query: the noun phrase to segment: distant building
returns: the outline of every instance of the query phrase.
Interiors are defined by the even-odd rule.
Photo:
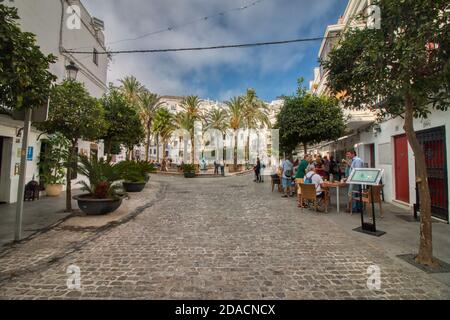
[[[232,130],[228,130],[224,139],[217,136],[203,135],[203,139],[198,139],[198,145],[195,158],[197,164],[203,157],[209,165],[215,161],[220,162],[225,158],[225,163],[228,164],[233,164],[233,152],[234,138]],[[257,131],[251,132],[250,159],[250,163],[255,163],[258,155],[263,162],[267,164],[276,162],[276,157],[271,155],[272,139],[271,129],[261,128]],[[166,147],[166,155],[173,163],[178,164],[182,162],[189,163],[191,154],[191,142],[189,138],[185,141],[183,133],[178,130],[173,135]],[[175,114],[183,110],[181,106],[183,101],[184,97],[174,96],[161,96],[162,106],[166,108],[171,112]],[[149,160],[161,161],[163,156],[163,147],[160,140],[158,145],[158,142],[156,137],[153,137],[152,142],[149,148]],[[206,112],[214,108],[227,108],[223,102],[204,99],[200,101],[202,110]],[[276,117],[283,103],[283,100],[277,100],[268,104],[270,112],[270,118],[272,125],[276,123]],[[243,150],[248,132],[246,129],[239,132],[239,148]],[[135,149],[135,153],[142,155],[145,154],[145,145]],[[245,164],[243,153],[239,153],[238,164]],[[223,146],[225,146],[225,157],[223,153]]]

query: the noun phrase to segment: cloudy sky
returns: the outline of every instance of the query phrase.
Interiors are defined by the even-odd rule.
[[[232,10],[255,2],[255,0],[83,0],[91,14],[105,21],[107,45],[113,50],[152,49],[206,46],[229,44],[283,40],[310,37],[323,36],[326,26],[335,23],[346,7],[347,0],[264,0],[244,10]],[[312,77],[313,69],[317,64],[317,54],[321,42],[310,42],[264,47],[171,53],[115,55],[109,69],[109,81],[114,82],[127,75],[134,75],[150,90],[161,95],[182,95],[193,94],[216,100],[226,100],[233,96],[242,94],[248,86],[255,88],[259,97],[269,101],[283,94],[292,94],[296,88],[296,79],[302,75],[308,82]],[[133,41],[116,42],[125,39],[137,38],[145,34],[194,21],[206,16],[216,17],[194,23],[169,31],[155,34]],[[226,14],[217,16],[221,11]]]

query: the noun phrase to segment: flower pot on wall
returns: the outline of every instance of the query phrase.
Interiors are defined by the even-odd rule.
[[[61,184],[49,184],[45,186],[46,195],[50,197],[58,197],[62,193],[63,185]]]

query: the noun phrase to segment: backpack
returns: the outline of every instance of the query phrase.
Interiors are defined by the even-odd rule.
[[[312,174],[310,177],[306,177],[305,175],[304,184],[310,184],[314,183],[312,181],[312,177],[317,173]]]

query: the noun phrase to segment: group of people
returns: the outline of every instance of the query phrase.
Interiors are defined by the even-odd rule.
[[[314,184],[316,188],[316,194],[319,201],[323,200],[325,196],[323,188],[323,183],[328,180],[332,181],[336,179],[340,181],[344,182],[354,168],[360,168],[364,167],[364,163],[362,159],[358,157],[355,150],[347,151],[346,158],[341,161],[335,161],[333,156],[329,157],[325,156],[305,154],[302,160],[297,159],[294,163],[291,156],[288,156],[283,160],[278,174],[281,176],[283,192],[282,197],[286,198],[294,196],[296,186],[295,181],[307,184]],[[356,201],[351,201],[352,212],[359,212],[361,209],[361,204]],[[349,199],[353,199],[353,185],[349,185]],[[346,209],[350,213],[350,207]]]

